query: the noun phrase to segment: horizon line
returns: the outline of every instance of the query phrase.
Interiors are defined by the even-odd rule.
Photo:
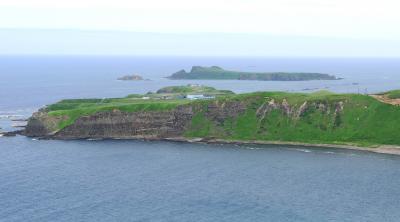
[[[341,40],[357,40],[378,41],[376,40],[385,41],[392,41],[397,42],[393,39],[373,38],[366,36],[363,38],[359,37],[341,36],[314,35],[304,35],[286,34],[282,34],[262,32],[209,32],[201,31],[197,32],[193,31],[187,32],[174,32],[152,31],[138,31],[132,30],[110,29],[92,29],[70,28],[55,28],[33,27],[0,27],[0,30],[21,31],[52,31],[91,32],[95,32],[100,33],[104,32],[119,33],[137,33],[148,34],[171,35],[188,35],[205,34],[228,35],[232,35],[241,36],[239,35],[248,36],[262,36],[279,37],[302,38],[330,39]]]

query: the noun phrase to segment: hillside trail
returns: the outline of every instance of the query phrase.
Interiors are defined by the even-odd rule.
[[[388,104],[394,105],[396,106],[400,106],[400,99],[391,99],[389,98],[385,95],[372,95],[370,96],[380,101],[381,102]]]

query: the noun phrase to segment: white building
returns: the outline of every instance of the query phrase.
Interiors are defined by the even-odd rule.
[[[215,97],[216,96],[197,95],[187,95],[186,98],[190,100],[205,99],[214,99]]]

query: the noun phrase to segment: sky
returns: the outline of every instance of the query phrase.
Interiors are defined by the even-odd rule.
[[[126,54],[197,55],[251,55],[253,50],[254,56],[355,56],[400,57],[400,12],[400,1],[396,0],[245,0],[140,0],[56,0],[0,0],[0,54],[58,54]]]

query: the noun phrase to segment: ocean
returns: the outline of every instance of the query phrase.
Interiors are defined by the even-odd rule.
[[[0,136],[0,221],[186,221],[341,221],[400,221],[400,189],[400,157],[359,151],[307,147],[267,145],[219,145],[117,140],[91,141],[80,140],[72,141],[38,140],[18,136],[6,138]],[[197,57],[147,57],[63,56],[0,56],[0,126],[5,130],[13,130],[11,119],[26,118],[42,106],[67,98],[92,98],[119,97],[134,93],[145,93],[169,85],[203,84],[240,93],[258,91],[282,91],[305,92],[328,90],[336,92],[373,93],[400,88],[400,59],[277,58]],[[243,81],[170,80],[163,78],[181,69],[189,70],[193,65],[217,65],[231,70],[266,71],[321,72],[335,75],[345,79],[336,81],[283,82]],[[150,81],[116,81],[119,76],[136,73]]]

